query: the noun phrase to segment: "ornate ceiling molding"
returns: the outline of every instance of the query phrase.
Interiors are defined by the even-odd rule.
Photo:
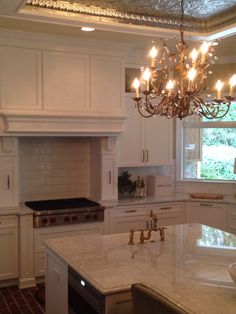
[[[139,0],[95,0],[91,1],[85,0],[76,0],[72,1],[68,0],[26,0],[26,7],[37,10],[37,8],[50,10],[56,14],[60,12],[70,13],[79,17],[83,16],[92,17],[96,19],[118,24],[127,24],[147,26],[174,29],[178,29],[180,21],[180,7],[179,2],[172,0],[153,0],[149,1]],[[184,23],[185,30],[193,32],[200,32],[205,33],[215,31],[235,23],[236,17],[236,5],[235,0],[188,0],[185,4],[185,19]]]

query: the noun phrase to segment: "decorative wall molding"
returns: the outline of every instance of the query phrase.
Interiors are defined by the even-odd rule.
[[[30,135],[41,134],[46,135],[85,136],[101,136],[118,135],[124,131],[124,123],[125,117],[103,116],[84,116],[68,115],[44,114],[12,113],[2,113],[2,116],[5,122],[5,128],[3,133],[8,134],[12,134],[21,136],[26,135]]]

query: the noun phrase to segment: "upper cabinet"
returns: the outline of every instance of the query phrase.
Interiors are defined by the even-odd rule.
[[[119,149],[118,162],[119,166],[145,166],[166,165],[170,165],[172,161],[172,121],[164,117],[158,117],[144,118],[140,116],[136,108],[133,100],[131,94],[126,96],[126,107],[127,119],[125,122],[125,130],[123,134],[119,136]]]
[[[124,67],[123,60],[119,58],[111,57],[95,56],[91,56],[91,110],[94,112],[123,113],[124,77]]]
[[[19,109],[21,114],[34,114],[33,110],[37,110],[37,115],[42,114],[42,116],[53,115],[63,116],[65,113],[72,114],[76,116],[101,117],[109,118],[112,117],[120,119],[124,118],[124,103],[123,99],[124,95],[124,57],[115,55],[109,55],[105,48],[101,49],[97,52],[86,47],[72,46],[50,47],[50,49],[38,45],[37,49],[5,46],[0,46],[0,108],[4,114],[9,116],[15,112],[19,115]],[[27,42],[26,45],[32,46],[32,44]]]
[[[28,109],[33,110],[42,108],[42,74],[41,55],[41,51],[36,49],[30,49],[10,47],[0,47],[0,91],[1,109],[17,109],[15,110]]]
[[[46,51],[48,52],[43,52],[43,104],[44,110],[61,111],[74,111],[78,112],[83,111],[90,111],[89,94],[89,56],[74,53]]]

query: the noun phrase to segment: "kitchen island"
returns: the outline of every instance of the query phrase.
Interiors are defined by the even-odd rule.
[[[122,313],[131,313],[131,295],[130,288],[133,283],[142,283],[185,310],[189,313],[228,313],[236,313],[236,287],[230,277],[228,270],[229,264],[236,261],[236,236],[227,233],[220,230],[197,224],[168,226],[165,241],[161,241],[158,232],[152,232],[152,238],[144,244],[139,243],[140,232],[134,232],[134,245],[128,245],[129,239],[129,234],[99,235],[98,234],[46,240],[47,256],[46,299],[46,310],[47,314],[55,313],[55,306],[57,306],[57,313],[67,313],[68,295],[68,278],[67,271],[68,267],[81,276],[80,284],[84,287],[90,285],[95,288],[97,292],[104,296],[105,314]]]

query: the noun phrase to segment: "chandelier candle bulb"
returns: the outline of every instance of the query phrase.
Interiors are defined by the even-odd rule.
[[[204,64],[206,60],[206,54],[209,48],[209,45],[211,44],[204,42],[202,43],[204,44],[202,44],[200,49],[202,54],[201,59],[201,63]]]
[[[198,55],[198,51],[194,48],[191,53],[192,62],[193,66],[196,62],[197,57]]]
[[[143,74],[143,78],[146,82],[146,91],[149,91],[149,82],[151,75],[150,69],[148,68],[146,68]]]
[[[217,99],[220,100],[221,98],[221,93],[224,83],[219,80],[218,80],[215,87],[216,87],[217,93]]]
[[[155,46],[153,46],[149,53],[149,55],[151,58],[151,67],[154,67],[155,65],[155,59],[157,56],[158,52]]]
[[[196,76],[196,70],[193,68],[191,68],[188,73],[188,77],[189,81],[188,90],[191,91],[192,91],[193,83],[193,81]]]
[[[136,77],[133,82],[132,86],[135,90],[135,97],[138,98],[139,98],[139,91],[140,83],[138,79]]]
[[[232,97],[233,97],[233,89],[236,84],[236,74],[234,74],[231,78],[229,82],[230,86],[229,96]]]

